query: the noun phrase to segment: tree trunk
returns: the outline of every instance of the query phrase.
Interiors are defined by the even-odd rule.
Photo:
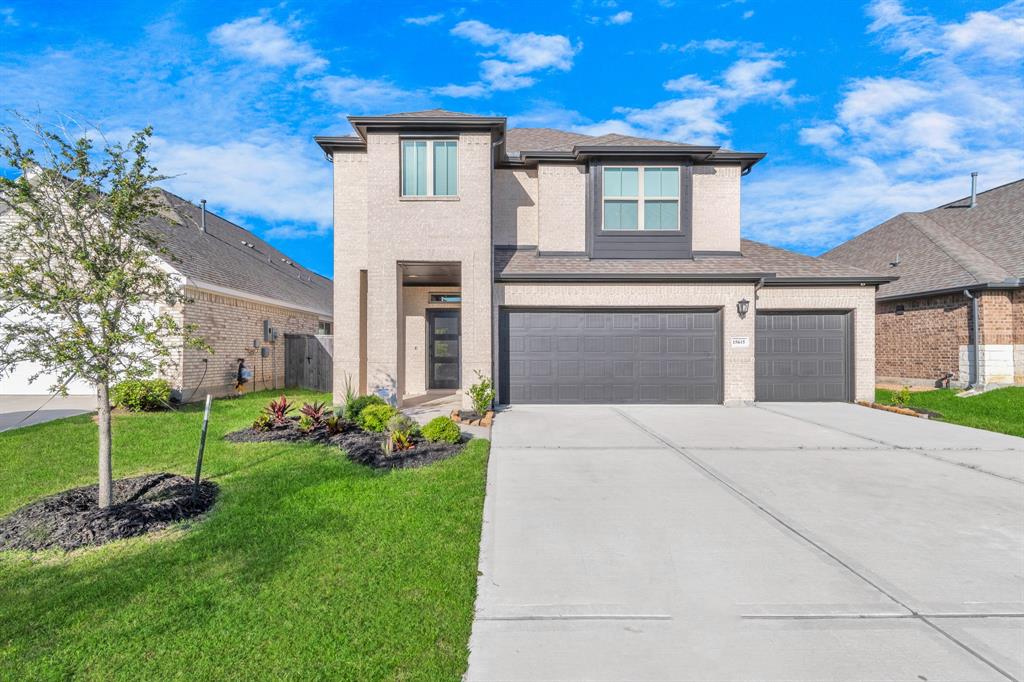
[[[100,508],[106,508],[110,506],[112,499],[112,474],[111,451],[112,447],[111,426],[111,408],[109,398],[109,386],[105,381],[97,386],[99,434],[98,460],[99,480],[99,488],[98,503]]]

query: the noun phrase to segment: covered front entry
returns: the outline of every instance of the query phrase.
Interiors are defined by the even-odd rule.
[[[852,397],[852,344],[850,338],[850,314],[845,312],[759,312],[756,317],[755,347],[756,357],[756,401],[850,401]]]
[[[721,316],[719,310],[665,309],[566,309],[501,309],[499,322],[500,402],[507,404],[535,403],[539,404],[706,403],[722,402],[722,355]]]

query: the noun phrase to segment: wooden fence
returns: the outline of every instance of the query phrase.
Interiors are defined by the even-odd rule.
[[[325,335],[307,335],[285,334],[285,385],[289,388],[305,388],[322,392],[331,392],[333,387],[333,337]]]

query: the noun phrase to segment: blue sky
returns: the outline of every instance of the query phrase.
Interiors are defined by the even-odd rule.
[[[510,117],[510,125],[547,126],[592,133],[621,132],[768,153],[744,182],[743,229],[746,236],[815,255],[900,211],[921,210],[965,195],[974,169],[984,189],[1024,176],[1024,2],[890,0],[813,2],[777,0],[605,0],[440,3],[288,2],[272,5],[231,2],[0,2],[0,121],[10,123],[12,109],[51,124],[69,120],[97,127],[115,139],[147,124],[155,128],[153,155],[171,190],[247,226],[317,272],[331,275],[331,171],[311,137],[350,132],[345,116],[438,107]]]

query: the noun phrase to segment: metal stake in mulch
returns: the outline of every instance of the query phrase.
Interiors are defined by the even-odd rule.
[[[206,396],[204,414],[201,433],[194,483],[192,494],[192,500],[194,504],[198,501],[201,470],[210,414],[212,399],[212,395],[208,394]]]

